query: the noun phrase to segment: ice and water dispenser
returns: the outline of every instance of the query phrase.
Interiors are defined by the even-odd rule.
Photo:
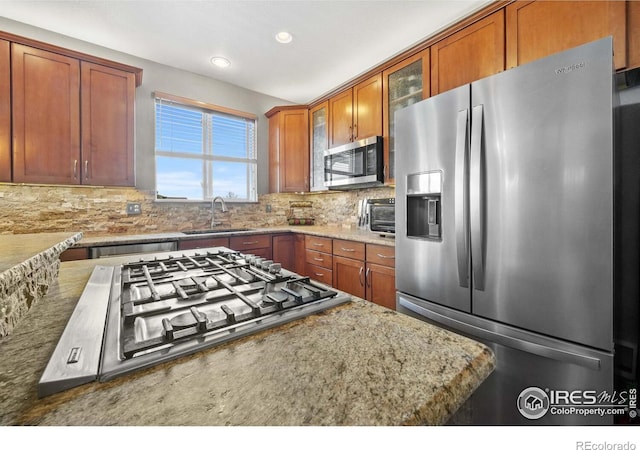
[[[411,174],[407,176],[407,190],[406,194],[407,206],[407,236],[419,238],[440,240],[442,236],[441,215],[442,171],[434,171],[425,173]]]

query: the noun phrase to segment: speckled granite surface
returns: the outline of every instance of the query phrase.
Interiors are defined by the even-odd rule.
[[[13,335],[0,339],[0,424],[83,425],[390,425],[443,423],[491,372],[495,363],[493,354],[483,345],[441,329],[359,299],[322,313],[227,344],[104,383],[92,383],[42,399],[37,399],[37,383],[96,261],[62,262],[58,281],[52,285],[46,300],[34,307]],[[100,264],[118,264],[131,258],[121,257],[100,260]]]
[[[352,228],[321,226],[285,226],[281,227],[257,228],[242,232],[207,234],[186,235],[180,232],[130,235],[95,235],[85,236],[75,247],[84,247],[152,242],[160,242],[181,240],[200,239],[204,237],[222,237],[234,235],[245,235],[271,233],[292,232],[339,239],[350,240],[381,245],[394,246],[395,242],[393,237],[383,237],[378,233]]]
[[[44,233],[40,234],[16,235],[0,235],[0,336],[5,336],[11,333],[18,322],[34,304],[38,302],[46,293],[49,286],[58,274],[59,260],[59,254],[81,239],[83,233]]]

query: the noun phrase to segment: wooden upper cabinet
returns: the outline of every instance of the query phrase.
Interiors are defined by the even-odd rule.
[[[626,27],[626,1],[518,1],[507,6],[506,11],[507,67],[510,68],[611,35],[614,41],[614,63],[617,70],[627,66]]]
[[[328,100],[309,109],[309,127],[310,149],[310,191],[328,190],[324,183],[324,152],[328,147],[329,140],[328,137]]]
[[[428,48],[391,67],[383,72],[383,126],[385,183],[394,183],[395,179],[395,112],[430,96],[430,53]]]
[[[125,186],[135,186],[134,149],[134,129],[135,77],[133,73],[125,72],[100,65],[82,61],[81,66],[81,85],[82,101],[81,112],[82,134],[82,171],[83,184]]]
[[[333,147],[345,144],[351,142],[353,137],[353,90],[349,89],[329,99],[329,146]]]
[[[380,73],[356,85],[353,89],[353,107],[354,111],[353,122],[353,140],[358,140],[373,136],[378,136],[382,135],[382,74]]]
[[[10,43],[5,40],[0,40],[0,182],[6,182],[11,181],[11,91],[10,79],[11,77],[10,70]]]
[[[382,135],[382,74],[379,73],[359,83],[352,88],[342,92],[329,99],[329,146],[333,147],[369,137]]]
[[[303,107],[291,109],[287,108],[277,111],[272,110],[267,113],[269,120],[269,150],[270,192],[304,192],[309,191],[309,174],[310,166],[309,162],[308,109]]]
[[[80,119],[79,115],[80,95],[80,65],[78,60],[70,57],[17,44],[12,44],[12,67],[14,166],[13,181],[19,182],[80,184]]]
[[[431,48],[431,94],[434,95],[451,89],[503,71],[505,67],[504,51],[505,47],[504,18],[504,10],[500,10],[472,24],[436,43]]]

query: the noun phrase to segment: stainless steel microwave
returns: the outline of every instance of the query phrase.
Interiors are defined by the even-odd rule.
[[[324,184],[330,189],[349,189],[369,187],[380,185],[384,183],[383,162],[383,140],[381,136],[376,136],[353,142],[324,151]]]

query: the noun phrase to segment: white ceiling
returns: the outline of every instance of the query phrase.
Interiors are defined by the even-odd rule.
[[[0,0],[1,16],[142,58],[214,78],[295,103],[306,104],[487,4],[492,0],[412,0],[339,1],[271,0],[254,1],[202,0],[79,0],[69,1],[47,0]],[[222,70],[210,64],[211,56],[222,55],[231,61],[231,67]],[[295,37],[292,43],[284,45],[275,41],[274,35],[284,29]]]

